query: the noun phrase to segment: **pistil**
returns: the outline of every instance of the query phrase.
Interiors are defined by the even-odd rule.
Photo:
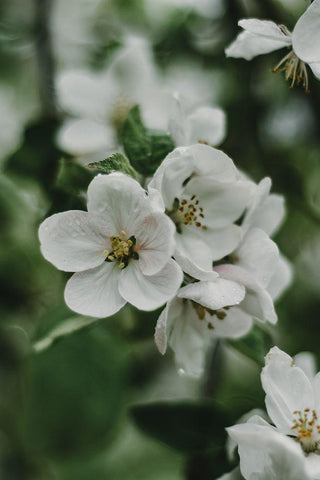
[[[110,262],[117,262],[120,269],[126,268],[131,258],[132,259],[138,259],[139,257],[138,253],[134,249],[136,242],[136,238],[132,235],[128,240],[126,234],[123,230],[120,235],[110,237],[111,245],[111,251],[105,250],[103,253],[105,257],[105,261]]]

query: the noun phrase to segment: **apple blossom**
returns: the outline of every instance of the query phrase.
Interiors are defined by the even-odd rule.
[[[176,94],[174,97],[174,104],[169,123],[169,131],[172,137],[175,142],[176,146],[190,145],[198,142],[208,144],[212,146],[219,146],[223,141],[226,134],[226,116],[223,110],[218,107],[200,106],[192,109],[188,108],[186,100],[180,95]]]
[[[273,70],[274,72],[279,70],[285,72],[286,81],[291,80],[291,89],[296,84],[302,84],[308,93],[308,74],[306,64],[310,67],[316,77],[320,80],[320,0],[314,0],[297,22],[292,33],[283,25],[279,25],[269,20],[248,19],[240,20],[238,23],[244,30],[226,50],[226,55],[230,57],[241,58],[249,60],[258,55],[268,53],[286,47],[290,48],[290,50]]]
[[[75,272],[66,285],[65,294],[65,301],[70,308],[79,313],[96,317],[103,317],[115,314],[127,301],[142,310],[152,310],[158,308],[174,296],[182,281],[182,273],[180,267],[171,257],[174,250],[174,226],[170,219],[162,213],[153,211],[149,200],[141,186],[133,179],[121,173],[115,173],[108,175],[97,175],[88,186],[88,212],[80,211],[70,211],[56,214],[46,219],[40,226],[39,233],[42,255],[61,270]]]
[[[210,342],[215,339],[224,337],[231,338],[241,337],[251,329],[252,319],[236,306],[244,299],[246,289],[241,285],[235,282],[219,278],[216,272],[203,270],[199,268],[184,257],[179,257],[180,261],[188,275],[193,274],[192,281],[179,290],[175,299],[168,303],[158,319],[155,334],[155,340],[160,353],[165,354],[168,344],[174,352],[176,361],[182,372],[190,376],[198,377],[202,374],[204,365],[205,353]]]
[[[262,385],[266,393],[265,403],[268,414],[274,426],[270,424],[260,417],[256,415],[246,423],[236,425],[227,429],[230,436],[238,445],[240,460],[241,473],[245,479],[267,480],[272,479],[287,478],[301,480],[315,480],[320,478],[320,427],[319,418],[320,412],[319,373],[312,376],[312,370],[309,359],[306,360],[306,354],[297,357],[297,362],[307,366],[307,374],[301,367],[297,366],[291,357],[277,347],[273,347],[266,357],[266,364],[261,373]]]
[[[203,144],[196,144],[190,146],[177,148],[167,156],[155,173],[149,185],[150,197],[158,203],[159,208],[163,208],[176,225],[176,251],[188,257],[199,266],[209,271],[212,267],[212,261],[220,259],[234,250],[241,240],[241,228],[234,223],[243,213],[251,196],[252,187],[250,182],[240,179],[240,175],[230,158],[223,152]]]

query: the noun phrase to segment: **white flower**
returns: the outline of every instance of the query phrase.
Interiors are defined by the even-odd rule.
[[[288,355],[276,347],[273,347],[266,357],[266,364],[261,375],[262,384],[266,394],[266,406],[268,414],[274,425],[274,427],[258,416],[254,416],[245,424],[236,425],[228,429],[229,436],[238,444],[240,459],[241,472],[245,479],[265,480],[288,479],[304,480],[319,479],[320,475],[320,377],[319,373],[312,377],[308,376],[303,369],[295,365],[294,360]],[[309,366],[308,367],[309,376],[311,374]]]
[[[149,200],[141,186],[134,180],[119,172],[108,175],[99,175],[93,179],[88,188],[88,211],[71,211],[55,214],[44,221],[40,226],[39,233],[42,255],[61,270],[76,272],[67,283],[65,291],[65,301],[70,308],[79,313],[96,317],[103,317],[115,314],[127,301],[142,310],[152,310],[158,308],[174,296],[182,281],[182,273],[180,267],[171,258],[174,248],[174,224],[162,213],[153,211]]]
[[[149,191],[151,198],[155,197],[154,192],[158,192],[156,199],[159,204],[159,192],[163,203],[163,207],[176,225],[176,239],[177,251],[190,259],[204,269],[211,270],[213,260],[219,260],[234,250],[241,240],[241,228],[234,224],[244,211],[251,195],[251,182],[239,179],[239,174],[231,159],[223,152],[205,145],[197,144],[191,146],[178,148],[169,154],[158,169],[149,185]]]
[[[277,232],[285,217],[285,206],[283,196],[278,194],[270,194],[271,184],[270,178],[265,177],[256,187],[248,208],[245,214],[242,224],[242,227],[245,233],[252,227],[256,227],[264,231],[267,235],[272,236]],[[280,253],[279,260],[275,263],[276,267],[272,276],[270,276],[268,284],[265,285],[273,300],[277,300],[291,284],[293,277],[292,267],[289,261]]]
[[[198,142],[215,146],[220,145],[224,140],[226,133],[226,116],[223,110],[218,107],[214,107],[202,106],[191,109],[187,107],[185,99],[180,95],[175,95],[173,108],[169,123],[169,131],[174,141],[176,146],[192,145]]]
[[[130,108],[137,103],[141,105],[143,117],[149,127],[156,128],[166,128],[168,120],[168,113],[172,98],[161,87],[158,73],[153,60],[150,46],[145,39],[134,36],[128,36],[123,47],[116,52],[108,68],[98,72],[94,72],[87,70],[71,70],[62,72],[58,78],[57,87],[59,100],[63,108],[75,117],[67,121],[60,130],[58,136],[58,143],[65,150],[75,155],[84,155],[115,148],[117,144],[116,131],[124,120]]]
[[[308,75],[306,65],[307,63],[316,77],[320,80],[320,0],[314,0],[297,22],[292,33],[284,25],[278,25],[271,21],[266,20],[248,19],[240,20],[238,24],[245,30],[240,33],[236,39],[226,50],[226,55],[230,57],[241,58],[249,60],[258,55],[268,53],[281,48],[286,47],[291,48],[290,52],[285,56],[273,70],[274,71],[281,70],[285,71],[286,80],[290,80],[292,88],[295,83],[303,85],[306,91],[308,91]]]
[[[190,376],[198,377],[202,374],[207,347],[212,340],[219,338],[235,338],[243,336],[251,329],[252,319],[236,306],[243,300],[245,293],[245,288],[235,282],[219,278],[216,272],[205,271],[192,264],[187,258],[179,257],[181,263],[185,272],[196,281],[181,288],[177,293],[177,297],[168,303],[158,319],[155,335],[156,345],[161,353],[165,354],[168,344],[174,352],[176,361],[182,372]]]

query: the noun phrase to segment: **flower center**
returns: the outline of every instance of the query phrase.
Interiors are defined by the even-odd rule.
[[[294,88],[295,84],[299,85],[301,84],[304,88],[306,93],[310,93],[308,86],[308,75],[307,68],[304,62],[297,57],[297,56],[292,49],[286,56],[282,58],[278,65],[271,70],[273,72],[282,71],[286,72],[285,73],[286,82],[291,80],[290,88]]]
[[[181,226],[184,225],[192,225],[198,228],[205,230],[208,228],[203,223],[205,217],[203,208],[199,204],[199,200],[195,194],[191,196],[180,200],[176,198],[174,201],[173,209],[171,212],[167,212],[170,217],[174,222],[176,226],[178,233],[182,233]]]
[[[320,426],[318,422],[318,417],[315,411],[307,408],[302,411],[293,411],[294,418],[293,425],[291,428],[295,431],[297,439],[300,442],[301,446],[305,453],[309,453],[314,452],[320,453]]]
[[[132,106],[132,103],[127,95],[123,94],[119,94],[113,103],[110,118],[111,123],[114,127],[117,132],[120,132],[129,111]]]
[[[131,258],[137,260],[139,257],[138,253],[134,249],[136,242],[136,238],[132,235],[128,240],[124,231],[122,231],[120,236],[110,236],[111,244],[111,251],[104,250],[105,261],[110,262],[117,262],[120,269],[126,268]]]
[[[206,307],[196,302],[192,301],[191,300],[192,305],[196,312],[199,320],[203,321],[207,312],[211,317],[215,317],[216,316],[218,320],[222,320],[227,316],[227,312],[230,308],[230,306],[226,306],[221,309],[217,310],[213,310]],[[207,326],[209,330],[213,330],[214,328],[213,323],[209,322],[208,321]]]

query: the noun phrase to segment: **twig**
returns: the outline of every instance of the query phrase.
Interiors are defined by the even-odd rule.
[[[43,115],[44,117],[55,118],[57,115],[56,98],[54,82],[54,63],[52,43],[50,28],[50,16],[54,0],[34,0],[35,4],[35,21],[34,25],[35,31],[35,45],[39,77],[39,91]]]

